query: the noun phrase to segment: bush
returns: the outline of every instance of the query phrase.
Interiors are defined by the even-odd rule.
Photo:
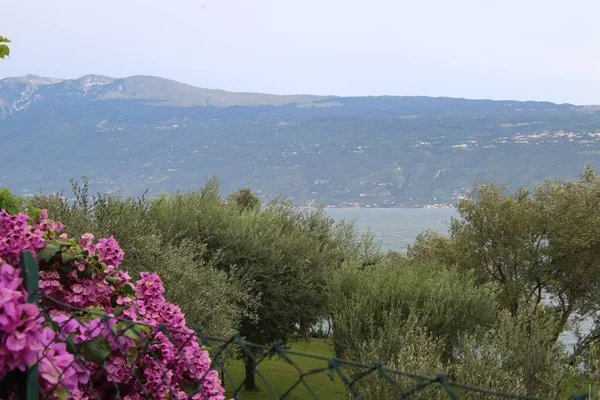
[[[334,319],[333,337],[336,348],[348,354],[356,354],[351,350],[361,346],[363,342],[373,339],[389,318],[390,313],[394,314],[396,323],[401,324],[408,319],[410,315],[418,315],[420,322],[434,338],[441,340],[445,343],[447,357],[451,357],[453,347],[458,340],[460,332],[473,331],[479,326],[491,326],[496,318],[496,310],[493,291],[489,286],[475,287],[473,274],[433,264],[409,263],[391,263],[378,264],[374,268],[361,270],[356,265],[348,264],[332,277],[331,294]]]
[[[41,389],[52,399],[78,399],[97,396],[98,391],[111,398],[118,395],[130,400],[141,399],[145,394],[157,399],[172,396],[183,399],[200,398],[224,399],[218,373],[210,368],[211,361],[206,350],[201,349],[194,331],[189,329],[179,307],[166,301],[163,296],[164,288],[158,275],[142,272],[135,286],[127,272],[118,268],[124,254],[113,237],[96,240],[90,233],[77,238],[70,238],[61,232],[62,223],[49,221],[44,209],[38,218],[31,218],[25,214],[12,215],[0,209],[0,370],[1,394],[11,396],[15,370],[23,371],[35,364],[39,369]],[[14,268],[24,250],[34,252],[40,269],[39,278],[40,306],[28,303],[19,269]]]
[[[474,333],[461,335],[456,352],[456,361],[449,368],[454,379],[462,383],[508,392],[535,396],[554,397],[558,392],[558,384],[568,371],[562,361],[565,355],[563,347],[552,341],[553,326],[550,320],[545,320],[541,317],[533,318],[524,311],[513,317],[508,311],[502,311],[494,327],[490,329],[480,329]],[[465,398],[472,399],[486,399],[485,395],[471,394]]]
[[[308,333],[310,327],[328,315],[326,291],[326,274],[328,270],[338,268],[346,258],[360,258],[369,253],[369,242],[357,243],[352,224],[339,224],[327,217],[323,209],[302,210],[287,201],[275,200],[261,207],[249,189],[236,192],[226,201],[220,195],[217,180],[211,180],[200,191],[159,195],[154,199],[124,199],[108,196],[89,196],[86,184],[74,186],[74,199],[69,201],[58,195],[35,197],[35,204],[50,209],[64,220],[70,233],[90,231],[100,235],[115,235],[127,252],[122,266],[133,273],[142,269],[161,272],[170,299],[179,303],[190,321],[204,324],[210,333],[223,336],[236,329],[249,341],[266,344],[285,339],[299,332]],[[206,294],[198,299],[188,293]],[[207,309],[215,312],[207,315]]]
[[[361,269],[355,264],[347,264],[333,276],[331,285],[333,304],[333,338],[338,356],[368,363],[374,360],[385,362],[389,367],[423,375],[434,376],[445,370],[450,379],[466,384],[519,393],[551,395],[565,371],[562,361],[564,357],[564,350],[552,341],[554,319],[540,312],[537,318],[527,317],[524,312],[516,316],[498,310],[495,289],[490,285],[477,285],[473,272],[424,262],[416,262],[392,256],[370,268]],[[360,393],[369,393],[368,398],[400,398],[398,391],[375,375],[360,380]],[[419,393],[417,398],[442,398],[441,392],[432,387],[429,391]],[[482,399],[486,396],[464,391],[460,394],[466,398]],[[415,384],[412,380],[399,379],[403,388]]]
[[[398,310],[392,310],[386,313],[387,318],[381,327],[369,326],[373,328],[363,342],[356,342],[356,346],[347,352],[348,359],[361,360],[366,363],[374,361],[384,362],[388,369],[404,371],[425,376],[435,376],[445,369],[441,359],[444,347],[444,342],[431,336],[418,316],[413,314],[407,317]],[[359,381],[358,388],[361,394],[367,399],[402,399],[401,390],[375,371]],[[426,389],[418,391],[410,396],[410,399],[435,399],[447,397],[437,385],[433,385]],[[391,375],[396,383],[405,390],[421,382],[418,380],[396,375]],[[350,368],[349,373],[353,372]]]
[[[237,327],[242,316],[248,315],[253,302],[248,292],[231,274],[218,270],[202,259],[205,247],[186,240],[167,240],[156,227],[149,209],[149,202],[145,199],[124,199],[114,196],[100,195],[89,197],[86,186],[74,185],[74,199],[70,201],[60,195],[36,196],[33,201],[36,206],[48,209],[51,214],[65,222],[64,231],[71,236],[77,236],[87,232],[92,232],[98,236],[114,236],[126,253],[121,267],[136,276],[140,271],[159,272],[167,289],[166,296],[168,300],[180,305],[188,320],[194,326],[201,326],[208,334],[224,337],[231,335]]]

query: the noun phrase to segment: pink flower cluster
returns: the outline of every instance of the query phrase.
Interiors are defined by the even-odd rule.
[[[79,383],[84,384],[88,382],[87,375],[81,366],[75,362],[74,356],[68,352],[66,344],[57,340],[56,333],[46,326],[42,331],[41,343],[43,347],[38,366],[41,379],[42,388],[48,391],[55,391],[61,389],[71,390],[76,389]]]
[[[40,219],[35,221],[34,222],[34,227],[38,230],[44,232],[60,232],[65,226],[60,222],[55,222],[48,219],[48,214],[47,210],[40,210]]]
[[[38,354],[42,348],[41,339],[41,328],[38,308],[33,304],[27,303],[27,294],[23,288],[19,270],[6,263],[0,257],[0,381],[9,372],[15,368],[23,371],[37,359]]]
[[[149,393],[153,398],[224,400],[224,391],[216,371],[212,369],[208,352],[200,347],[194,331],[186,327],[186,321],[179,307],[165,300],[163,284],[157,274],[142,273],[135,286],[126,271],[118,269],[124,255],[115,238],[103,238],[94,243],[94,235],[86,234],[77,240],[57,235],[64,225],[48,220],[46,211],[41,211],[41,219],[34,221],[25,214],[10,215],[2,209],[0,219],[0,379],[14,369],[24,370],[38,361],[41,388],[51,393],[51,398],[85,399],[115,395],[118,391],[123,398],[132,400],[145,399]],[[30,249],[37,257],[40,267],[40,292],[44,295],[39,305],[52,320],[41,318],[41,309],[29,303],[17,265],[20,253]],[[85,348],[104,349],[103,363],[85,354]],[[73,317],[72,307],[90,310],[76,318]]]
[[[144,368],[147,381],[156,393],[169,393],[177,399],[188,399],[187,395],[183,389],[182,382],[203,382],[198,392],[192,395],[191,399],[198,399],[219,400],[224,399],[224,390],[221,386],[217,371],[210,369],[211,363],[208,352],[200,347],[194,331],[186,327],[186,321],[179,307],[166,301],[163,295],[165,290],[161,281],[157,274],[143,272],[136,286],[136,306],[142,322],[154,326],[150,332],[155,341],[151,346],[152,353],[161,354],[161,362],[157,361],[147,355],[144,364],[148,367]],[[162,332],[157,326],[163,325],[168,328],[168,332]]]
[[[43,239],[44,231],[38,228],[47,223],[47,220],[43,219],[34,226],[29,225],[30,219],[28,215],[22,214],[10,215],[4,210],[0,210],[0,258],[4,259],[7,263],[14,265],[18,264],[20,253],[25,250],[30,250],[34,253],[45,246],[45,240]]]
[[[131,299],[119,294],[119,290],[125,285],[131,286],[129,274],[125,271],[118,269],[124,254],[113,237],[100,239],[96,245],[93,241],[95,237],[91,234],[83,234],[78,243],[74,243],[70,251],[77,249],[88,252],[85,260],[73,262],[74,269],[70,271],[61,271],[57,269],[52,269],[40,272],[40,291],[48,296],[66,301],[70,305],[75,307],[84,308],[95,306],[100,306],[112,309],[113,305],[111,299],[113,295],[117,296],[116,304],[121,306],[131,303]],[[97,256],[98,262],[93,264],[90,260]],[[62,240],[67,240],[63,235]],[[88,273],[82,275],[83,271]]]
[[[118,267],[123,259],[124,255],[123,250],[119,246],[116,240],[112,237],[108,238],[103,238],[99,239],[98,244],[94,247],[97,253],[101,262],[103,262],[109,266]]]

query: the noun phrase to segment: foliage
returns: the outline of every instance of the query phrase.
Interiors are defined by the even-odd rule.
[[[182,194],[162,195],[151,203],[150,210],[157,227],[165,237],[172,238],[172,244],[186,240],[205,245],[204,260],[213,264],[217,268],[233,275],[245,286],[256,300],[255,315],[243,317],[238,329],[247,340],[261,344],[273,343],[276,339],[284,341],[298,330],[298,325],[309,326],[326,314],[326,303],[324,293],[326,269],[340,263],[349,245],[348,232],[343,225],[338,226],[320,210],[313,211],[297,210],[290,202],[274,201],[259,210],[253,209],[240,210],[236,207],[230,207],[220,198],[218,184],[213,179],[201,191]]]
[[[346,356],[352,359],[357,356],[360,361],[375,360],[385,363],[388,368],[410,371],[416,374],[428,376],[434,376],[445,369],[441,357],[444,347],[443,340],[434,338],[430,335],[419,317],[413,314],[407,317],[397,308],[387,313],[387,318],[379,327],[372,327],[372,333],[367,337],[362,336],[356,338],[354,346],[346,352]],[[358,387],[361,393],[365,394],[365,399],[399,399],[403,397],[396,388],[374,373],[360,380]],[[414,394],[410,398],[419,399],[446,398],[438,388],[431,388]],[[415,382],[409,379],[398,378],[395,380],[404,387],[409,387]]]
[[[7,38],[2,36],[0,36],[0,58],[4,59],[6,57],[10,55],[10,51],[9,47],[5,44],[2,43],[8,43],[12,42]]]
[[[209,334],[225,337],[231,335],[243,314],[249,315],[253,302],[248,293],[231,274],[218,270],[210,263],[203,260],[204,247],[200,244],[185,240],[174,242],[167,240],[157,228],[148,209],[149,203],[145,198],[133,199],[123,199],[116,196],[100,195],[90,196],[85,178],[81,184],[74,182],[72,200],[60,195],[39,195],[34,197],[33,202],[39,207],[48,209],[50,213],[65,223],[64,231],[72,236],[78,236],[86,232],[93,232],[98,236],[113,235],[118,241],[125,254],[121,267],[132,274],[136,275],[143,271],[157,272],[168,289],[165,295],[168,300],[180,306],[191,326],[200,326]]]
[[[211,333],[227,337],[235,327],[247,340],[266,345],[277,340],[285,341],[301,328],[305,329],[329,314],[325,288],[326,270],[339,266],[346,257],[361,258],[370,252],[368,242],[359,243],[352,225],[335,223],[323,210],[299,210],[287,201],[274,201],[261,207],[232,206],[232,197],[227,201],[221,198],[216,180],[210,180],[202,190],[185,193],[163,194],[153,199],[123,199],[113,196],[89,196],[86,182],[75,184],[73,199],[68,201],[60,195],[34,197],[34,204],[50,209],[66,223],[71,234],[89,231],[102,235],[113,234],[126,252],[123,267],[135,273],[141,269],[160,272],[167,288],[167,297],[181,306],[190,321],[201,323]],[[206,293],[206,296],[188,296],[192,293]],[[206,285],[207,279],[215,285]],[[209,311],[212,304],[215,312]]]
[[[242,211],[251,210],[257,210],[261,207],[261,202],[259,198],[248,188],[242,188],[235,192],[230,193],[227,199],[228,203],[236,207]]]
[[[494,294],[490,287],[475,287],[472,274],[434,264],[418,263],[400,263],[390,262],[376,265],[375,267],[362,270],[348,262],[342,269],[334,274],[330,285],[334,322],[333,333],[334,343],[339,354],[355,358],[360,357],[361,351],[354,350],[379,337],[387,321],[400,324],[414,317],[434,337],[445,345],[446,358],[450,357],[460,334],[474,329],[478,326],[491,326],[496,317]]]
[[[54,398],[86,398],[93,394],[88,390],[99,390],[108,395],[116,390],[127,399],[142,399],[142,391],[160,399],[170,392],[180,398],[189,398],[184,388],[199,376],[203,377],[200,390],[190,398],[224,398],[217,371],[210,370],[210,359],[206,350],[201,349],[193,331],[189,329],[179,307],[164,300],[162,283],[157,275],[143,272],[139,281],[133,286],[129,274],[118,268],[124,254],[113,237],[100,239],[96,243],[92,234],[85,234],[76,239],[60,233],[63,227],[62,223],[48,220],[46,211],[42,210],[40,219],[35,220],[24,214],[11,215],[0,209],[0,276],[2,300],[0,311],[0,380],[14,369],[24,370],[35,362],[39,367],[41,386]],[[34,251],[40,268],[39,289],[42,295],[39,310],[36,305],[27,303],[27,294],[23,287],[19,269],[14,268],[23,250]],[[141,324],[134,327],[120,324],[116,317],[124,317]],[[70,307],[86,310],[77,320],[69,316]],[[46,324],[40,317],[42,310],[50,316],[52,323]],[[172,330],[172,338],[167,337],[161,330],[163,325]],[[74,354],[81,351],[86,361],[76,362]],[[189,356],[192,363],[182,362],[179,351]],[[156,360],[152,355],[153,350],[161,353],[161,360]],[[136,369],[142,370],[140,377],[130,372]],[[108,317],[108,324],[102,324],[103,319]]]
[[[537,187],[531,192],[522,188],[510,193],[507,188],[490,183],[477,185],[469,196],[457,205],[460,218],[452,220],[449,238],[428,234],[420,236],[414,246],[409,249],[408,257],[415,260],[428,259],[476,271],[479,282],[493,282],[498,288],[499,307],[509,310],[515,316],[522,307],[532,314],[537,312],[545,296],[549,301],[555,316],[555,326],[554,341],[566,329],[571,318],[575,316],[580,319],[595,315],[600,306],[596,293],[600,283],[600,259],[598,255],[600,227],[600,179],[589,166],[578,180],[566,182],[549,181]]]
[[[544,286],[544,272],[546,244],[544,237],[544,216],[539,207],[531,197],[529,191],[520,189],[513,193],[507,193],[507,189],[493,184],[477,185],[469,197],[458,204],[457,209],[461,218],[453,220],[451,226],[451,234],[457,243],[464,244],[466,254],[473,255],[469,261],[475,262],[464,266],[478,270],[479,276],[498,283],[501,289],[500,302],[513,313],[517,312],[521,301],[527,302],[531,296],[537,296],[535,305],[539,304]]]
[[[182,194],[164,195],[152,202],[151,211],[159,228],[165,235],[178,241],[186,239],[206,245],[205,260],[213,263],[219,269],[233,273],[250,287],[253,294],[260,297],[257,322],[247,318],[243,323],[241,332],[251,340],[267,341],[282,339],[296,330],[295,326],[301,319],[315,320],[323,313],[324,305],[321,298],[325,266],[339,261],[343,255],[343,237],[338,239],[333,220],[327,218],[322,211],[311,212],[297,211],[289,202],[268,203],[262,211],[247,210],[241,213],[227,206],[220,197],[216,181],[210,181],[201,191]]]
[[[490,285],[477,285],[473,272],[426,263],[391,258],[373,267],[362,270],[355,265],[347,265],[337,273],[331,286],[335,297],[333,339],[338,355],[362,361],[375,360],[384,362],[391,368],[410,370],[425,375],[433,375],[445,370],[452,379],[468,384],[521,393],[550,395],[556,392],[558,383],[566,371],[563,365],[564,353],[560,346],[551,341],[553,321],[542,314],[536,319],[523,312],[514,317],[506,312],[498,312],[495,292]],[[368,398],[400,398],[395,388],[374,377],[361,380],[361,393],[369,393]],[[439,394],[434,391],[418,393],[416,398],[440,398]],[[487,398],[482,395],[464,393],[465,398]]]
[[[409,245],[406,252],[406,256],[409,260],[419,262],[429,262],[438,263],[442,265],[453,266],[458,264],[464,256],[459,247],[454,242],[452,238],[434,231],[426,231],[419,234],[412,245]]]
[[[15,214],[19,212],[27,212],[31,213],[34,218],[39,218],[39,209],[33,208],[31,200],[27,199],[24,197],[15,195],[7,188],[3,187],[0,191],[0,208],[5,210],[11,214]]]
[[[531,320],[539,321],[542,317],[544,327],[553,333],[546,340],[555,343],[563,332],[571,330],[577,340],[572,353],[564,356],[562,362],[573,366],[570,377],[565,377],[561,390],[565,387],[579,387],[585,382],[597,382],[597,377],[584,379],[580,372],[594,369],[594,357],[590,355],[599,342],[600,334],[598,312],[600,305],[597,294],[600,283],[600,241],[600,179],[589,165],[576,181],[548,181],[529,191],[522,188],[512,192],[491,182],[477,185],[469,196],[458,204],[459,217],[451,222],[450,237],[427,233],[421,235],[407,253],[408,260],[436,262],[466,270],[475,270],[478,284],[492,284],[497,288],[499,309],[508,310],[515,318],[527,314]]]
[[[565,397],[571,393],[590,393],[589,399],[595,399],[600,398],[600,352],[596,343],[591,342],[586,349],[587,360],[578,368],[572,368],[572,372],[564,378],[560,386],[561,392]]]
[[[547,265],[545,273],[546,289],[556,307],[561,327],[565,327],[570,318],[575,316],[575,321],[596,317],[600,306],[598,295],[600,283],[600,178],[589,165],[577,180],[565,182],[548,182],[536,189],[534,198],[539,207],[543,209],[546,221],[544,238],[547,244]],[[582,339],[581,346],[585,346],[597,337],[600,325],[596,323],[589,337]]]
[[[554,398],[560,391],[560,383],[568,371],[564,361],[566,354],[562,346],[550,340],[554,330],[553,321],[540,316],[532,316],[521,309],[515,317],[506,311],[500,313],[497,321],[492,328],[481,328],[472,333],[462,334],[456,348],[456,361],[449,365],[449,371],[453,379],[472,385],[486,387],[491,389]],[[470,399],[486,399],[479,395],[469,394],[464,397]]]

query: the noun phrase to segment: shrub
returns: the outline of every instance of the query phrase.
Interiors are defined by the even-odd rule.
[[[553,332],[552,320],[545,320],[541,316],[533,317],[523,310],[515,316],[506,311],[500,312],[497,323],[491,328],[478,330],[477,332],[461,335],[456,352],[456,360],[450,367],[453,378],[462,383],[501,391],[553,398],[557,393],[557,386],[567,371],[562,361],[565,355],[563,347],[551,340]],[[485,399],[485,396],[471,393],[465,399]]]
[[[333,276],[331,285],[334,319],[333,334],[334,344],[339,356],[368,363],[374,360],[384,362],[392,368],[433,377],[444,370],[452,381],[514,393],[548,396],[556,394],[556,386],[566,371],[563,364],[564,350],[552,340],[554,319],[540,310],[535,318],[524,311],[513,317],[509,312],[498,311],[495,289],[490,285],[478,285],[473,272],[424,262],[417,262],[395,257],[389,257],[384,261],[369,268],[361,269],[355,264],[347,264]],[[360,381],[360,392],[368,394],[367,398],[402,398],[398,390],[374,374]],[[415,393],[422,398],[442,398],[441,393],[432,387],[428,392]],[[461,398],[484,399],[489,397],[472,392],[462,391]],[[416,381],[408,379],[398,379],[399,383],[406,389]]]
[[[134,200],[102,195],[88,196],[87,186],[74,186],[74,196],[70,201],[61,195],[37,195],[33,201],[36,206],[48,209],[50,213],[65,223],[64,231],[71,236],[78,236],[86,232],[92,232],[98,236],[115,236],[125,253],[121,268],[136,276],[143,271],[160,273],[161,278],[168,290],[165,295],[168,300],[177,304],[181,307],[189,323],[195,326],[201,326],[208,334],[224,337],[231,335],[237,326],[241,317],[250,314],[251,307],[254,303],[247,290],[229,273],[216,269],[210,262],[204,261],[205,246],[188,240],[177,240],[167,239],[156,227],[152,214],[148,211],[149,203],[143,198]]]
[[[153,199],[124,199],[108,196],[88,196],[86,185],[74,185],[74,199],[69,201],[58,196],[39,196],[34,199],[35,205],[47,207],[62,217],[71,235],[90,231],[102,236],[114,235],[126,251],[123,267],[132,273],[141,270],[160,271],[168,290],[167,296],[178,303],[191,321],[203,324],[211,334],[226,336],[235,328],[249,341],[265,344],[286,339],[300,331],[307,334],[310,326],[327,316],[326,270],[339,267],[345,258],[358,258],[369,252],[370,244],[358,247],[352,225],[336,224],[322,209],[308,210],[297,209],[290,202],[277,200],[260,207],[248,189],[235,193],[226,201],[220,196],[218,184],[212,179],[201,190],[185,193],[163,194]],[[200,299],[189,296],[190,292],[207,293]],[[207,306],[222,312],[206,315]]]
[[[355,265],[350,263],[332,276],[330,285],[334,320],[333,336],[336,348],[348,355],[355,354],[352,349],[359,347],[366,341],[372,340],[385,325],[392,313],[397,324],[402,324],[412,315],[418,315],[420,322],[434,338],[442,340],[445,344],[447,357],[451,357],[452,350],[458,340],[460,332],[473,331],[479,326],[491,326],[497,315],[492,289],[487,286],[475,287],[473,274],[433,264],[397,262],[392,261],[361,270]]]
[[[24,214],[11,215],[1,209],[0,214],[0,358],[0,382],[14,370],[23,370],[38,362],[41,386],[53,398],[84,399],[99,391],[110,397],[119,392],[124,399],[140,399],[145,392],[156,398],[164,398],[167,394],[176,398],[197,398],[224,399],[218,372],[211,370],[208,352],[200,347],[195,332],[186,327],[186,321],[178,306],[165,300],[163,286],[158,275],[142,272],[136,284],[132,284],[129,274],[118,267],[125,255],[113,237],[94,240],[94,235],[86,234],[75,240],[60,232],[64,225],[48,220],[46,210],[41,211],[39,220]],[[21,253],[26,250],[33,251],[40,267],[39,289],[42,295],[39,308],[26,302],[27,295],[23,287],[20,270],[15,268]],[[122,322],[120,317],[132,321],[133,325]],[[187,387],[200,381],[200,386]],[[80,310],[75,318],[74,309]],[[160,353],[160,361],[154,356]]]

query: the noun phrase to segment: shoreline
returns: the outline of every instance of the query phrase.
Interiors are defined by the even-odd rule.
[[[334,209],[347,210],[353,209],[362,210],[380,210],[403,209],[456,209],[456,205],[450,204],[429,204],[425,205],[404,206],[392,207],[380,207],[358,206],[345,206],[327,205],[323,206],[324,209],[329,210],[336,210]],[[307,209],[318,209],[318,206],[304,205],[306,206],[300,206],[300,208]]]

